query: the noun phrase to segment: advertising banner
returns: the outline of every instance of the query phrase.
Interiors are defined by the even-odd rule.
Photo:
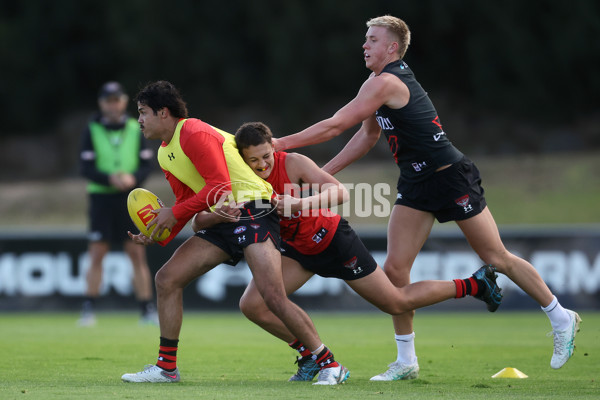
[[[51,310],[78,310],[85,291],[85,276],[89,262],[85,233],[59,234],[22,234],[16,235],[0,234],[0,311]],[[600,309],[600,230],[581,228],[549,228],[527,229],[501,229],[502,238],[508,250],[530,261],[565,307],[580,309]],[[428,279],[447,280],[469,276],[483,264],[458,230],[434,230],[415,261],[411,275],[412,282]],[[184,292],[184,302],[186,310],[236,310],[240,296],[251,278],[251,273],[243,260],[236,267],[221,265],[188,285]],[[316,276],[290,297],[301,306],[311,310],[367,311],[376,309],[350,290],[344,281]],[[132,268],[128,258],[120,249],[115,249],[105,257],[101,294],[98,309],[113,310],[136,308],[132,284]],[[539,306],[505,276],[501,274],[497,282],[503,289],[504,299],[501,309],[532,309]],[[153,246],[148,247],[148,258],[153,274],[157,271],[190,233],[183,232],[167,247]],[[363,232],[357,231],[380,266],[384,265],[387,243],[385,232]],[[430,308],[462,310],[483,310],[482,304],[477,300],[469,298],[449,301]]]

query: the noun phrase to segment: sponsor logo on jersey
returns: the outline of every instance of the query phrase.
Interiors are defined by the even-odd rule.
[[[234,234],[239,234],[247,230],[246,226],[239,226],[233,230]]]

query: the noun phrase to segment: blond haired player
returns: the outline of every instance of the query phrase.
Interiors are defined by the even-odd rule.
[[[410,283],[410,271],[415,258],[429,235],[435,219],[440,222],[455,221],[474,250],[485,263],[493,265],[497,271],[506,275],[537,302],[548,315],[554,334],[554,351],[550,363],[552,368],[560,368],[573,354],[575,333],[579,330],[580,319],[577,313],[563,308],[533,266],[528,262],[507,251],[502,242],[495,222],[485,200],[479,172],[473,163],[452,145],[428,96],[403,58],[410,42],[410,31],[406,23],[398,18],[387,15],[369,20],[363,50],[365,66],[372,72],[360,88],[356,97],[329,118],[319,122],[298,133],[278,139],[274,144],[277,151],[325,142],[358,124],[363,124],[339,154],[323,167],[328,173],[335,174],[364,155],[372,148],[383,132],[401,174],[397,186],[398,192],[388,225],[388,254],[383,268],[394,285],[402,287]],[[387,371],[371,378],[375,380],[396,380],[416,377],[406,374],[418,365],[414,345],[413,319],[414,311],[393,318],[398,355]]]

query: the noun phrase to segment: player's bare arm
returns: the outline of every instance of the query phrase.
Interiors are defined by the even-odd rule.
[[[403,107],[408,101],[409,91],[403,83],[389,74],[383,74],[376,76],[372,76],[364,82],[355,98],[335,113],[332,117],[317,123],[298,133],[274,140],[274,146],[277,151],[317,144],[330,140],[375,114],[376,110],[384,104],[394,108]],[[405,90],[398,94],[398,85]]]
[[[381,134],[381,129],[375,118],[375,115],[372,115],[363,122],[360,128],[341,151],[321,169],[326,172],[332,175],[334,175],[345,168],[352,163],[367,154],[376,143]]]
[[[192,230],[197,233],[199,230],[208,228],[220,223],[229,222],[233,222],[239,220],[241,213],[240,209],[234,204],[223,204],[213,212],[202,211],[196,214],[192,220]]]
[[[319,192],[307,198],[300,199],[287,195],[278,195],[277,211],[281,215],[286,216],[297,211],[308,209],[328,208],[345,202],[349,200],[349,194],[346,188],[336,179],[321,169],[310,159],[303,155],[295,153],[289,153],[286,158],[286,170],[291,181],[300,185],[308,184]]]

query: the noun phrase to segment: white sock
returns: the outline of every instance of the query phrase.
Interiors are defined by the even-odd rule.
[[[312,354],[316,356],[321,352],[324,348],[325,347],[323,343],[322,343],[318,348],[313,351],[311,351]]]
[[[553,300],[549,305],[545,307],[541,307],[544,312],[545,312],[550,320],[553,329],[561,331],[569,328],[571,321],[570,316],[566,310],[562,307],[555,296],[553,296]]]
[[[414,345],[414,341],[415,333],[413,333],[406,335],[395,335],[395,339],[397,346],[397,362],[404,364],[412,364],[416,363],[417,359]]]

